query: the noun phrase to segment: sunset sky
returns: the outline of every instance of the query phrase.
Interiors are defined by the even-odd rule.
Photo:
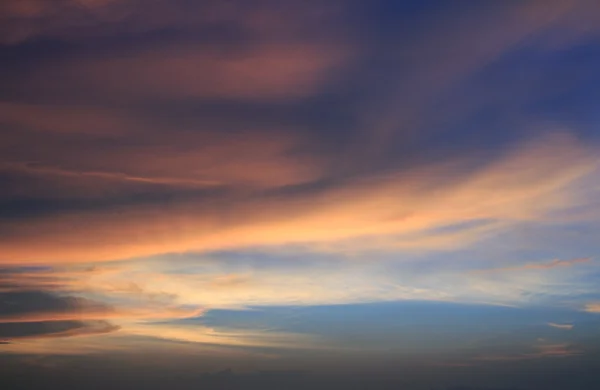
[[[600,2],[580,0],[491,1],[309,0],[5,0],[0,2],[0,388],[5,389],[331,389],[450,389],[463,384],[471,389],[590,390],[600,386]]]

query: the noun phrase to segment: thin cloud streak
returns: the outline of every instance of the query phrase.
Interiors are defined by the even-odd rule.
[[[123,173],[113,172],[87,171],[76,171],[52,167],[20,163],[8,164],[0,165],[0,170],[5,169],[11,171],[22,171],[36,175],[64,176],[69,177],[87,177],[113,181],[127,181],[154,184],[172,185],[186,187],[211,187],[223,185],[223,183],[217,181],[201,180],[195,180],[191,178],[150,177],[134,176]]]
[[[121,327],[101,320],[87,320],[85,321],[78,321],[79,324],[69,329],[58,331],[49,331],[35,334],[15,335],[8,337],[2,334],[0,329],[0,339],[5,339],[7,345],[43,339],[61,339],[75,337],[94,337],[116,332],[120,331]],[[75,321],[69,320],[68,322],[73,322]],[[38,326],[40,323],[36,323]],[[25,326],[20,327],[25,328]]]
[[[477,273],[498,272],[503,272],[527,270],[545,270],[564,267],[569,267],[584,263],[589,263],[593,260],[590,256],[585,258],[577,258],[568,260],[564,260],[556,259],[549,262],[541,263],[530,263],[512,267],[496,268],[477,270],[471,272]]]
[[[0,3],[0,50],[7,59],[0,67],[0,354],[44,356],[96,354],[111,360],[122,374],[147,361],[159,368],[196,369],[222,355],[228,364],[239,359],[270,367],[307,361],[325,371],[334,366],[385,369],[436,362],[453,372],[469,366],[485,371],[493,365],[562,364],[548,359],[592,356],[593,348],[583,341],[600,309],[594,235],[598,228],[600,164],[595,108],[600,14],[596,4],[574,1],[479,4],[332,1],[257,0],[25,0]]]
[[[427,273],[414,268],[415,263],[392,261],[380,252],[371,252],[367,255],[357,257],[340,254],[319,255],[313,252],[304,252],[302,261],[284,256],[285,247],[270,252],[238,253],[242,257],[278,258],[277,262],[265,268],[240,261],[233,262],[208,255],[197,254],[188,259],[168,255],[157,259],[142,259],[121,263],[106,263],[91,269],[79,267],[40,271],[15,272],[5,271],[2,279],[5,291],[47,290],[59,294],[84,294],[100,300],[115,301],[124,307],[116,317],[142,318],[163,313],[168,317],[169,308],[201,307],[208,311],[215,309],[246,309],[256,306],[301,306],[401,301],[430,301],[518,307],[526,305],[560,305],[568,298],[568,306],[578,311],[581,302],[573,297],[595,292],[594,280],[582,283],[579,270],[557,273],[474,273],[462,268],[444,270],[443,265],[448,261],[443,257],[435,262],[437,268]]]
[[[569,330],[573,329],[574,325],[572,324],[562,324],[552,323],[548,323],[548,326],[559,329],[568,330]]]
[[[108,310],[96,310],[90,309],[78,310],[71,312],[54,312],[24,313],[12,315],[0,315],[0,323],[17,323],[40,322],[69,321],[104,320],[120,319],[135,320],[179,319],[184,318],[197,317],[203,314],[204,310],[200,309],[162,308],[163,309],[156,308],[154,309]]]

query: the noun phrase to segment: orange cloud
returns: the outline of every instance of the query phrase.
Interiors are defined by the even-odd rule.
[[[585,307],[585,311],[591,313],[600,313],[600,302],[594,302],[592,303],[588,303]]]
[[[88,265],[64,268],[56,267],[35,270],[26,272],[22,271],[16,271],[10,268],[0,269],[0,292],[54,291],[69,292],[80,292],[86,290],[90,287],[88,281],[95,278],[107,278],[113,276],[122,274],[128,271],[129,267],[119,264],[111,263],[100,266],[92,266]]]
[[[205,311],[201,309],[186,309],[173,307],[169,308],[149,308],[147,309],[135,308],[127,310],[123,309],[102,309],[86,308],[65,312],[39,312],[23,313],[12,315],[0,315],[0,323],[17,323],[40,322],[100,320],[121,319],[135,320],[146,319],[171,319],[195,317],[199,316]]]
[[[106,320],[139,320],[184,318],[200,316],[206,311],[198,305],[179,305],[173,302],[172,297],[165,294],[145,293],[139,289],[130,291],[118,305],[107,305],[94,300],[78,297],[83,293],[102,294],[111,293],[118,297],[117,286],[110,284],[111,280],[122,280],[128,267],[110,267],[96,269],[73,269],[18,272],[0,272],[0,304],[0,323],[25,323]],[[130,279],[127,286],[134,284]]]
[[[349,183],[341,187],[302,196],[255,196],[251,194],[233,194],[228,198],[197,201],[192,200],[155,208],[140,206],[98,213],[88,212],[69,214],[27,221],[11,221],[11,237],[0,242],[1,261],[8,264],[56,262],[84,262],[119,259],[190,250],[203,251],[252,246],[296,244],[308,244],[316,247],[336,243],[343,251],[362,246],[411,250],[429,250],[460,246],[523,221],[548,220],[550,213],[581,204],[581,194],[573,191],[570,186],[593,172],[599,166],[593,152],[565,137],[555,137],[532,144],[470,174],[458,174],[452,166],[436,166]],[[461,224],[474,221],[484,221],[482,227],[461,229]],[[456,179],[452,182],[438,180],[448,175]]]
[[[343,46],[304,43],[262,44],[232,52],[224,52],[222,47],[195,45],[177,45],[136,52],[127,56],[118,56],[67,60],[61,63],[40,68],[22,87],[27,88],[42,85],[53,90],[77,91],[86,90],[105,95],[128,96],[139,98],[158,97],[162,99],[200,97],[206,98],[267,99],[298,98],[312,94],[340,70],[340,66],[349,58]]]
[[[70,178],[99,179],[100,181],[119,182],[129,182],[149,184],[153,184],[168,185],[184,187],[209,187],[221,185],[221,182],[189,178],[165,177],[149,177],[130,175],[118,172],[86,171],[69,170],[56,167],[21,163],[8,163],[0,167],[9,172],[22,172],[33,175],[44,176],[53,176]],[[76,183],[81,186],[81,180]]]
[[[345,266],[339,269],[324,271],[320,268],[290,272],[287,268],[269,271],[249,271],[245,273],[233,273],[215,263],[203,271],[179,273],[165,270],[159,266],[137,261],[124,265],[107,263],[96,269],[55,269],[42,272],[36,271],[16,273],[4,273],[4,277],[0,279],[1,292],[49,291],[58,294],[78,295],[82,293],[91,294],[96,297],[109,297],[111,301],[121,302],[122,307],[116,309],[103,307],[97,308],[85,306],[81,309],[74,309],[63,315],[112,319],[143,319],[150,316],[163,317],[193,317],[201,314],[202,310],[184,308],[243,308],[253,305],[297,305],[339,304],[369,300],[426,299],[442,300],[449,297],[437,291],[393,284],[389,279],[374,276],[367,276],[364,269]],[[345,288],[348,282],[356,279],[357,275],[364,275],[361,283],[355,282],[352,289]],[[56,316],[54,312],[49,313],[31,313],[32,318]],[[76,302],[72,305],[78,308],[86,301]],[[374,283],[386,286],[376,289],[372,288]],[[24,317],[20,315],[15,317],[14,322]]]

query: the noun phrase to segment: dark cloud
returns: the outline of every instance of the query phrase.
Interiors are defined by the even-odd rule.
[[[120,328],[105,321],[51,321],[49,322],[30,322],[22,323],[18,322],[8,323],[0,323],[0,338],[4,339],[8,345],[13,340],[38,338],[59,337],[70,337],[80,335],[102,334],[116,331]]]
[[[57,313],[78,312],[96,307],[100,308],[109,309],[104,305],[99,304],[80,298],[54,295],[50,293],[42,291],[24,291],[20,292],[3,292],[0,296],[0,317],[18,316],[23,314],[34,313]]]
[[[224,227],[250,225],[262,218],[245,216],[263,208],[270,219],[289,221],[286,210],[301,210],[302,216],[321,213],[313,207],[354,187],[366,188],[383,177],[420,178],[429,167],[454,168],[414,184],[413,188],[451,187],[469,180],[475,170],[493,165],[526,140],[561,129],[575,140],[588,134],[578,124],[562,123],[571,111],[585,110],[591,118],[594,107],[564,107],[565,115],[558,118],[551,102],[565,94],[580,96],[594,78],[595,53],[567,46],[556,53],[547,32],[572,28],[566,15],[586,11],[556,2],[541,8],[538,4],[458,7],[437,4],[395,6],[384,0],[362,7],[351,1],[332,4],[263,1],[253,2],[221,2],[155,1],[148,7],[135,0],[42,2],[30,0],[27,5],[6,7],[5,51],[10,59],[2,82],[6,84],[0,105],[0,184],[5,189],[0,197],[0,231],[8,231],[6,246],[26,249],[34,236],[41,248],[44,236],[53,246],[58,236],[87,250],[64,258],[92,257],[88,241],[128,248],[97,256],[133,257],[198,248],[189,237],[205,236]],[[143,226],[169,226],[147,240],[157,247],[136,251],[140,246],[126,240]],[[550,66],[544,60],[566,53],[589,61],[567,61]],[[45,261],[42,254],[60,250],[48,248],[30,256],[28,261]],[[387,218],[405,218],[414,211],[391,212]],[[554,143],[579,149],[580,144],[561,140]],[[585,40],[596,40],[593,34],[583,33]],[[569,73],[583,74],[580,78],[568,78]],[[557,76],[567,82],[552,83]]]
[[[44,291],[0,291],[0,339],[6,341],[29,338],[66,337],[89,334],[98,334],[112,332],[119,328],[103,320],[96,320],[86,319],[86,313],[110,309],[107,306],[79,298],[57,295]],[[13,285],[0,279],[0,287],[14,289],[18,284]],[[84,320],[60,320],[61,316],[72,317],[82,317]]]

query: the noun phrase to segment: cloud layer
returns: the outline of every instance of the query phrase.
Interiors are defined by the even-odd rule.
[[[109,357],[129,368],[140,362],[162,366],[220,359],[243,367],[324,366],[364,367],[417,364],[448,370],[508,364],[549,364],[592,356],[600,301],[597,236],[600,229],[600,150],[597,104],[600,99],[600,43],[598,6],[591,2],[565,1],[474,4],[448,2],[244,0],[220,1],[156,0],[26,0],[2,2],[0,15],[0,177],[0,357],[15,362],[24,356]]]

